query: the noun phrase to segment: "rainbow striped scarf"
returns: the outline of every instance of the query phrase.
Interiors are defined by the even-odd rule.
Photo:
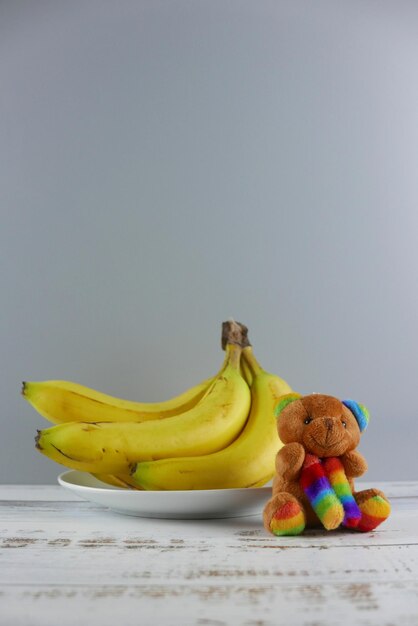
[[[330,457],[321,459],[314,455],[307,453],[301,473],[300,484],[315,512],[326,529],[336,528],[341,522],[344,527],[355,528],[361,519],[361,512],[354,498],[342,464],[338,457]]]

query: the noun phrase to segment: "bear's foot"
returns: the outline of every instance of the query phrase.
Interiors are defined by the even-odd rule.
[[[306,524],[305,512],[301,504],[295,497],[290,494],[284,492],[275,495],[267,504],[264,510],[264,525],[267,531],[277,536],[284,536],[297,535],[303,532]]]
[[[380,491],[372,488],[353,494],[361,512],[361,518],[355,530],[363,532],[368,532],[373,530],[388,518],[391,511],[391,506],[384,494]]]

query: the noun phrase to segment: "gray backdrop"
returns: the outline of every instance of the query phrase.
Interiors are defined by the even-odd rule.
[[[266,368],[284,376],[301,393],[322,392],[363,401],[373,416],[360,448],[369,461],[368,480],[416,478],[417,411],[415,406],[418,309],[417,287],[418,117],[418,2],[254,0],[4,1],[0,5],[0,150],[1,248],[1,482],[54,482],[61,468],[34,451],[34,430],[48,425],[19,395],[21,380],[67,378],[129,399],[154,400],[167,398],[216,371],[220,360],[220,323],[231,316],[248,324],[257,355]]]

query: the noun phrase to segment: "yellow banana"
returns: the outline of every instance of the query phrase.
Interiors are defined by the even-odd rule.
[[[145,403],[128,401],[111,396],[72,382],[56,380],[37,382],[24,382],[22,386],[22,395],[40,414],[53,423],[62,423],[76,421],[95,422],[99,421],[114,422],[139,422],[164,418],[183,413],[196,405],[206,392],[214,378],[208,378],[180,395],[163,402],[155,403]]]
[[[100,481],[113,486],[121,488],[134,489],[140,489],[134,482],[130,476],[117,476],[109,474],[91,474]]]
[[[243,354],[244,358],[241,358],[241,374],[247,383],[249,387],[251,387],[253,380],[253,375],[252,371],[245,358],[245,354],[246,352],[247,351],[243,350]]]
[[[237,488],[261,486],[271,479],[275,471],[275,456],[282,445],[278,437],[276,420],[274,410],[280,397],[292,391],[284,380],[263,370],[254,357],[251,347],[246,347],[242,352],[247,365],[251,368],[253,379],[251,390],[251,411],[246,425],[240,436],[232,443],[220,451],[204,456],[196,456],[185,458],[170,458],[162,460],[138,463],[132,477],[140,487],[150,490],[179,490],[202,489]]]
[[[251,400],[248,386],[239,373],[241,348],[230,343],[227,347],[226,364],[204,396],[196,406],[182,414],[161,420],[138,423],[114,423],[100,422],[96,423],[76,422],[61,424],[39,431],[36,440],[38,449],[48,457],[66,466],[86,472],[118,475],[131,473],[132,465],[140,461],[199,454],[209,454],[227,446],[237,437],[243,428],[248,415]]]

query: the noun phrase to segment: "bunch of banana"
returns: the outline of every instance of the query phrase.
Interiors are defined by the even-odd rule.
[[[275,458],[281,444],[277,432],[277,426],[274,411],[280,397],[291,392],[289,385],[278,377],[263,370],[253,355],[251,347],[246,347],[243,351],[244,358],[251,371],[252,376],[251,391],[251,410],[246,424],[242,432],[230,445],[217,452],[203,456],[184,457],[142,462],[138,463],[132,475],[134,482],[145,489],[177,489],[181,490],[233,488],[262,486],[273,477],[275,469]]]
[[[226,352],[224,363],[216,376],[206,380],[173,399],[159,403],[139,403],[118,399],[70,382],[56,381],[24,383],[22,393],[39,413],[57,425],[39,431],[36,440],[37,448],[51,459],[71,468],[91,473],[101,480],[118,487],[144,489],[205,489],[258,486],[267,483],[274,473],[275,456],[281,444],[278,437],[274,409],[280,397],[292,391],[285,381],[264,371],[257,362],[247,339],[247,328],[235,322],[223,323],[223,346]]]

